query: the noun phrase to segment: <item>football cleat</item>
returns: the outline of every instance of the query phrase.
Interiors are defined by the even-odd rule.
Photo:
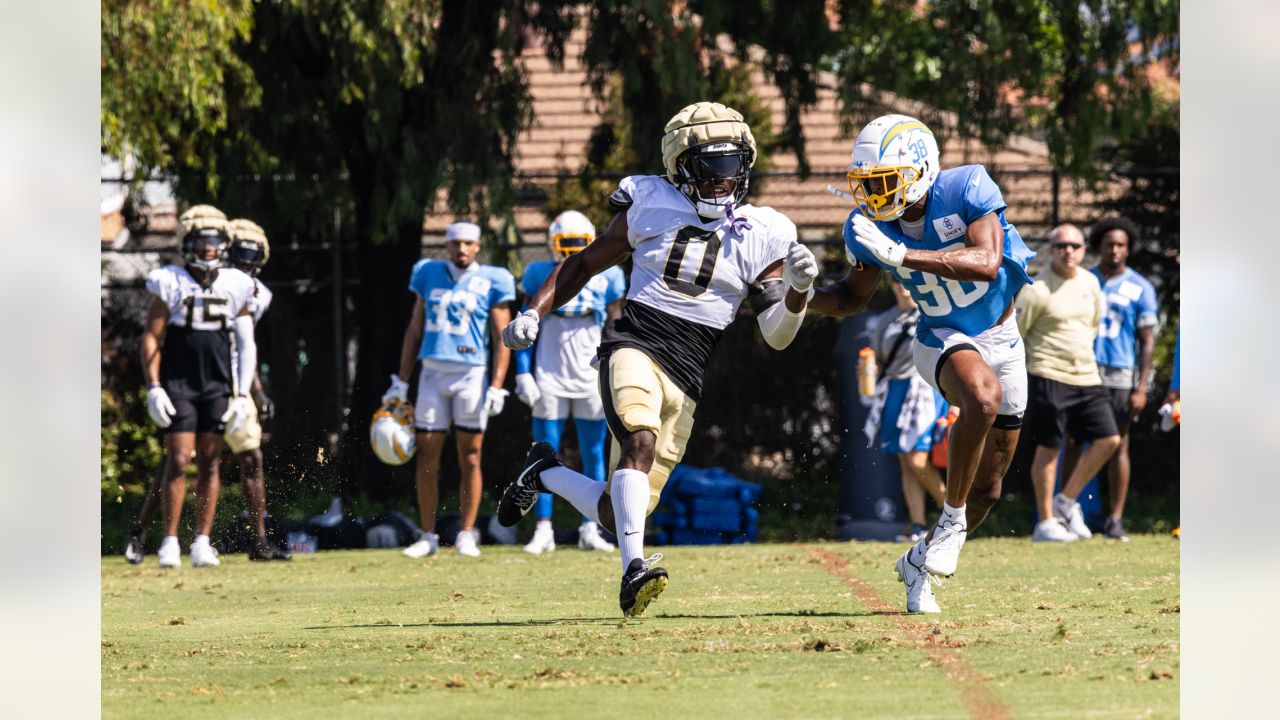
[[[215,567],[221,564],[216,551],[210,544],[206,543],[193,543],[190,547],[190,552],[193,567]]]
[[[941,582],[922,567],[912,564],[910,560],[911,549],[899,556],[895,569],[899,581],[904,583],[906,590],[906,608],[908,613],[941,613],[931,586]]]
[[[439,545],[438,535],[434,533],[422,533],[417,541],[405,548],[402,552],[404,556],[415,559],[429,556],[433,556],[438,553]]]
[[[642,615],[649,604],[661,594],[668,584],[668,572],[663,568],[654,566],[664,557],[661,553],[656,553],[645,560],[633,559],[622,579],[620,594],[620,607],[625,617],[638,617]]]
[[[1066,528],[1082,540],[1086,540],[1092,538],[1092,533],[1084,522],[1083,513],[1079,502],[1069,500],[1059,493],[1053,499],[1052,505],[1054,516],[1060,520]]]
[[[455,539],[455,549],[458,554],[465,557],[478,557],[482,554],[478,548],[479,530],[472,528],[459,531]]]
[[[1077,536],[1065,527],[1057,517],[1038,522],[1033,531],[1031,538],[1033,542],[1073,542],[1077,540]]]
[[[1125,531],[1123,522],[1120,518],[1108,517],[1105,523],[1103,532],[1104,538],[1124,542],[1128,542],[1129,538]]]
[[[127,539],[126,545],[124,551],[124,555],[127,561],[132,564],[141,564],[144,559],[144,547],[142,535],[136,532],[131,532]]]
[[[180,546],[176,538],[171,537],[167,537],[161,544],[158,550],[158,560],[160,568],[176,568],[181,566],[181,555]]]
[[[554,531],[549,521],[539,521],[536,527],[535,532],[530,542],[523,547],[524,552],[536,555],[555,551]]]
[[[967,529],[964,525],[948,520],[943,516],[935,527],[933,537],[926,547],[924,563],[924,569],[933,575],[944,578],[953,576],[957,566],[959,554],[967,535]]]
[[[533,443],[527,455],[523,469],[516,479],[505,489],[499,501],[497,515],[499,523],[505,527],[514,526],[534,505],[540,492],[546,492],[539,480],[539,474],[544,470],[562,465],[551,445],[544,442]]]
[[[291,552],[274,545],[265,537],[257,537],[248,553],[248,560],[291,560]]]
[[[583,522],[579,529],[579,533],[578,546],[580,550],[611,552],[615,549],[615,546],[607,541],[601,536],[598,524],[591,521]]]

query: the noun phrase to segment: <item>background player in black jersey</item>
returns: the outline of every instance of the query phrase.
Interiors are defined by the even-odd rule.
[[[160,567],[177,567],[181,564],[177,533],[185,491],[185,471],[194,451],[198,465],[196,536],[191,548],[192,564],[197,567],[220,564],[209,541],[219,488],[218,459],[225,429],[238,430],[251,413],[252,404],[246,394],[232,394],[233,388],[249,388],[257,361],[249,303],[255,287],[251,278],[239,270],[220,266],[228,240],[226,216],[211,206],[195,206],[180,218],[184,234],[182,241],[184,265],[168,265],[150,272],[145,287],[155,296],[146,318],[142,343],[142,360],[148,391],[148,412],[164,434],[164,514],[166,534],[158,552]],[[231,337],[233,332],[240,361],[238,382],[232,383]]]
[[[741,114],[718,103],[702,102],[685,107],[668,122],[662,142],[666,175],[625,177],[609,201],[619,211],[601,237],[557,266],[521,314],[504,329],[503,341],[514,350],[528,347],[537,336],[540,318],[574,298],[591,277],[633,256],[628,299],[621,318],[605,332],[599,349],[601,397],[611,435],[614,469],[606,486],[562,466],[549,444],[534,444],[522,473],[505,491],[499,505],[499,522],[510,527],[533,506],[539,491],[556,493],[617,535],[624,567],[619,602],[625,616],[639,616],[668,583],[668,572],[656,564],[661,554],[642,560],[645,517],[653,510],[668,476],[681,457],[690,434],[707,358],[744,299],[751,295],[764,338],[777,350],[789,345],[800,325],[818,268],[813,254],[797,242],[794,224],[774,209],[743,204],[757,147]]]

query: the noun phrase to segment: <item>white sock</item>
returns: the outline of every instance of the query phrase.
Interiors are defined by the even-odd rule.
[[[209,535],[197,535],[194,540],[193,546],[208,546],[210,542]]]
[[[650,488],[647,473],[632,469],[618,469],[612,475],[611,498],[624,574],[634,559],[643,557],[644,530],[650,496]]]
[[[543,486],[549,491],[565,499],[583,515],[594,521],[599,522],[598,502],[604,491],[605,484],[563,466],[558,466],[540,472],[539,478]]]
[[[171,546],[177,546],[179,543],[178,537],[169,535],[171,536],[165,536],[162,540],[161,547]]]
[[[922,538],[910,549],[908,558],[911,563],[917,567],[922,567],[924,563],[927,546],[925,538]]]
[[[958,525],[962,528],[967,528],[966,509],[966,504],[956,508],[944,502],[942,514],[938,524],[941,524],[943,520],[947,520],[954,524]]]
[[[1063,493],[1059,492],[1054,496],[1053,501],[1054,503],[1064,510],[1069,510],[1076,501],[1074,498],[1069,498]]]
[[[538,520],[536,528],[537,531],[541,531],[545,528],[547,530],[552,530],[552,524],[551,520],[547,519],[548,520]]]

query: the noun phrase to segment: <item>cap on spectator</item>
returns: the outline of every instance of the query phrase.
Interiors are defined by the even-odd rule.
[[[479,241],[481,233],[479,226],[473,223],[460,221],[449,224],[446,230],[446,240],[449,241],[457,240],[462,241]]]

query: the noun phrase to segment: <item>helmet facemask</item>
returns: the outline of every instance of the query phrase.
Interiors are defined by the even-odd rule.
[[[718,141],[694,147],[681,154],[676,161],[675,184],[695,205],[699,215],[706,218],[722,218],[733,206],[740,205],[745,199],[749,185],[750,169],[754,161],[754,152],[745,143],[730,141]]]
[[[903,166],[855,167],[846,173],[853,198],[864,215],[875,221],[884,221],[897,218],[918,198],[908,199],[908,192],[921,175],[915,166]]]
[[[252,276],[257,276],[266,262],[267,256],[265,248],[256,242],[241,240],[236,240],[231,243],[227,250],[226,257],[228,262],[233,266],[243,270]]]
[[[571,255],[584,249],[594,239],[591,235],[575,233],[554,234],[548,241],[552,252],[558,261],[565,259]]]
[[[184,236],[182,244],[183,257],[187,266],[198,269],[206,273],[213,271],[221,265],[228,241],[227,234],[220,229],[208,227],[193,230]],[[211,247],[216,248],[212,258],[205,258],[206,252]]]

